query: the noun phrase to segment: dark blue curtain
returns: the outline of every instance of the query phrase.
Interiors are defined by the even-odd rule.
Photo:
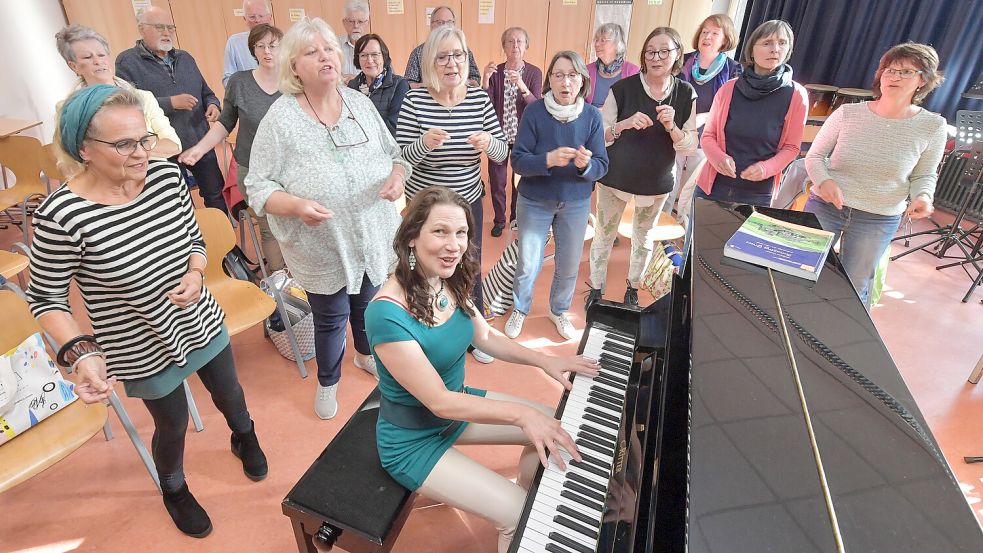
[[[938,112],[954,124],[956,111],[960,109],[983,110],[983,101],[960,98],[961,94],[983,75],[983,0],[749,0],[745,15],[741,44],[738,51],[743,51],[744,39],[762,22],[778,18],[789,23],[794,32],[794,50],[790,63],[793,67],[795,80],[804,84],[811,83],[869,89],[881,55],[892,46],[908,41],[930,44],[938,51],[946,82],[927,97],[923,105],[931,111]]]

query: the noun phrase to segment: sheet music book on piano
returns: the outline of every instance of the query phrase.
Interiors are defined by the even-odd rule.
[[[789,274],[814,281],[818,279],[833,241],[833,233],[787,222],[756,211],[751,213],[734,234],[725,244],[723,256],[759,265]]]

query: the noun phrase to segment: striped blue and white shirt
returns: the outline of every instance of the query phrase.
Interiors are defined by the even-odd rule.
[[[503,162],[508,154],[508,147],[502,130],[487,93],[479,88],[468,88],[465,98],[457,106],[447,107],[439,104],[426,89],[413,89],[407,92],[400,111],[397,127],[397,141],[402,150],[403,158],[414,165],[414,171],[405,185],[406,194],[409,200],[419,191],[431,185],[445,186],[461,194],[470,204],[482,197],[483,189],[481,179],[480,152],[467,142],[467,137],[476,132],[485,131],[491,134],[492,139],[487,151],[489,159],[496,162]],[[430,151],[424,143],[423,136],[430,128],[441,128],[451,135],[439,148]]]
[[[99,204],[80,197],[63,184],[42,203],[34,214],[35,231],[31,255],[31,282],[27,292],[33,314],[38,317],[55,310],[70,313],[69,289],[72,279],[77,283],[98,342],[106,353],[108,374],[122,380],[148,377],[175,363],[183,366],[189,353],[206,346],[221,330],[224,313],[206,287],[196,305],[181,308],[171,303],[167,295],[188,271],[189,258],[194,252],[205,256],[205,244],[196,222],[190,193],[174,163],[150,160],[144,188],[134,200],[120,205]]]

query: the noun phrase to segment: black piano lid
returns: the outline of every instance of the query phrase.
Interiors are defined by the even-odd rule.
[[[747,215],[704,200],[697,200],[691,259],[693,282],[693,349],[688,540],[690,552],[757,553],[767,551],[836,552],[836,548],[801,409],[777,324],[777,311],[767,275],[757,268],[722,262],[722,247]],[[832,253],[817,283],[792,277],[775,279],[812,420],[845,550],[868,552],[983,552],[983,533],[882,340]],[[812,214],[767,210],[769,215],[818,227]]]

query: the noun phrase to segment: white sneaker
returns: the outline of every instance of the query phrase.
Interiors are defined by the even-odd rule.
[[[475,360],[483,364],[488,364],[494,362],[495,358],[488,354],[482,351],[477,348],[472,349],[472,354]]]
[[[504,334],[511,339],[515,339],[521,332],[526,315],[514,308],[504,327]]]
[[[365,371],[372,375],[378,382],[379,376],[374,356],[369,355],[364,362],[359,360],[363,358],[362,354],[356,353],[354,357],[354,364],[356,367]]]
[[[556,315],[550,312],[548,316],[549,318],[554,324],[558,333],[566,340],[571,340],[574,336],[576,331],[573,325],[568,318],[567,314],[563,313]]]
[[[338,404],[336,399],[338,384],[328,386],[322,386],[318,383],[314,406],[315,412],[320,419],[325,420],[333,418],[336,414],[338,409]]]

